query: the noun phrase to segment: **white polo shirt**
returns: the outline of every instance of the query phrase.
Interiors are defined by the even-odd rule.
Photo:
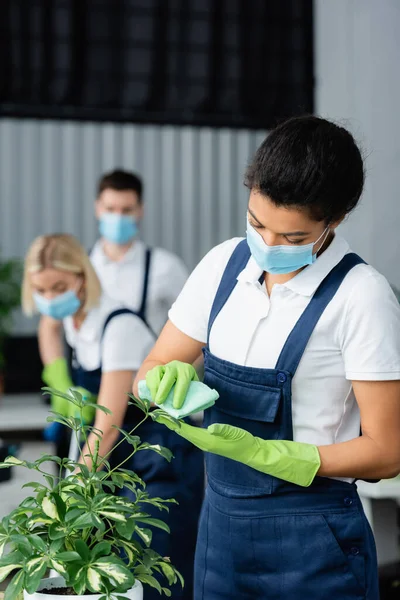
[[[317,324],[293,379],[292,401],[294,440],[320,445],[342,442],[358,437],[360,430],[360,416],[352,388],[352,380],[400,380],[400,307],[386,279],[369,265],[361,264],[351,270]],[[239,276],[237,285],[215,321],[210,334],[210,350],[217,357],[244,366],[263,368],[274,368],[285,341],[323,279],[349,250],[349,245],[336,235],[331,244],[317,260],[285,284],[274,285],[269,297],[265,285],[258,282],[262,272],[252,257]],[[240,239],[234,238],[212,249],[195,269],[169,313],[169,318],[175,326],[190,337],[205,343],[210,312],[217,289],[229,258]]]
[[[102,240],[98,240],[93,249],[90,256],[93,265],[100,279],[102,287],[107,294],[124,305],[137,311],[141,304],[143,288],[145,255],[146,247],[142,241],[137,240],[120,261],[111,261],[103,251]],[[153,248],[150,267],[146,317],[154,332],[158,334],[164,326],[168,316],[168,311],[180,292],[188,276],[188,272],[182,260],[175,255],[161,248]]]
[[[74,349],[79,363],[84,370],[94,370],[102,366],[102,372],[108,372],[122,370],[137,371],[154,343],[154,338],[140,318],[131,314],[118,315],[111,320],[106,328],[103,339],[102,335],[104,324],[108,316],[114,311],[121,308],[121,304],[103,294],[100,301],[99,305],[91,310],[83,322],[79,330],[74,329],[72,317],[68,317],[63,320],[63,324],[68,344]]]

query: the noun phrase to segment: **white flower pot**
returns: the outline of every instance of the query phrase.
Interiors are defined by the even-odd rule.
[[[99,600],[103,594],[81,595],[70,595],[44,594],[39,591],[45,589],[57,588],[65,586],[65,583],[63,578],[59,576],[43,579],[37,591],[33,594],[29,594],[24,590],[24,600]],[[143,589],[142,584],[138,581],[136,581],[134,587],[123,594],[117,594],[130,600],[143,600]]]

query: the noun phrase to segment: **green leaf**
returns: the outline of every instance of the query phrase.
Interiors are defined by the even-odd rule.
[[[47,545],[39,535],[32,534],[27,537],[31,545],[39,551],[44,553],[47,552]]]
[[[89,561],[90,557],[90,551],[87,545],[83,540],[79,539],[78,539],[74,541],[75,545],[75,548],[83,560],[88,561]]]
[[[65,518],[66,523],[69,523],[74,521],[79,517],[84,514],[85,514],[85,509],[81,508],[73,507],[75,508],[68,509],[66,513]]]
[[[133,401],[129,402],[128,400],[128,405],[133,405],[140,409],[140,410],[146,414],[148,413],[150,409],[151,403],[149,400],[145,400],[140,398],[136,398],[133,394],[128,394],[128,397]]]
[[[123,523],[117,523],[116,525],[116,529],[119,534],[120,535],[124,538],[128,540],[132,538],[133,533],[135,529],[136,524],[135,520],[130,518]]]
[[[150,517],[146,517],[144,518],[138,518],[137,521],[156,527],[165,531],[170,534],[170,529],[166,523],[165,523],[161,520],[154,518]]]
[[[169,462],[170,462],[174,455],[173,454],[170,450],[160,445],[151,444],[144,442],[137,449],[138,451],[143,450],[150,450],[157,453],[158,454],[164,458]]]
[[[48,534],[50,539],[55,541],[64,538],[66,535],[66,528],[62,525],[59,523],[55,523],[53,521],[48,530]]]
[[[102,405],[96,404],[89,404],[89,406],[94,406],[98,409],[105,413],[106,414],[111,415],[112,413],[112,411],[106,407]]]
[[[127,442],[134,446],[137,446],[141,441],[140,437],[136,435],[133,435],[128,432],[115,425],[111,426],[118,430],[123,437],[124,437]]]
[[[105,556],[110,554],[111,550],[111,545],[109,542],[103,541],[94,546],[91,551],[91,554],[92,560],[97,558],[101,556]]]
[[[58,553],[56,557],[58,561],[65,562],[77,562],[81,561],[83,557],[78,552],[72,551],[68,551],[64,552]]]
[[[157,580],[152,576],[148,574],[142,574],[137,577],[142,583],[146,583],[152,587],[158,590],[161,595],[162,590],[161,586]]]
[[[96,525],[96,522],[92,513],[84,513],[74,521],[70,523],[74,529],[85,529]]]
[[[25,574],[23,570],[21,570],[14,575],[7,588],[4,595],[4,600],[16,600],[24,588]]]
[[[163,422],[167,421],[174,425],[179,429],[181,425],[179,420],[173,417],[168,413],[162,409],[156,409],[150,413],[150,417],[151,417],[153,421],[157,421],[159,417],[161,417]]]
[[[26,536],[19,534],[12,534],[9,539],[17,548],[23,555],[28,557],[32,554],[32,549],[31,545],[26,537]]]

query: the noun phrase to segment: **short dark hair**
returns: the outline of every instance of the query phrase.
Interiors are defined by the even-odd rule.
[[[142,180],[139,176],[132,172],[125,171],[120,169],[117,169],[103,175],[98,182],[97,191],[98,197],[105,189],[112,189],[118,191],[130,190],[137,193],[139,202],[142,202],[143,186]]]
[[[309,212],[310,217],[318,221],[335,222],[353,210],[359,201],[364,185],[364,166],[360,151],[352,135],[344,128],[330,121],[314,116],[302,116],[285,121],[273,129],[258,149],[246,172],[244,183],[249,189],[253,189],[270,198],[276,206],[303,208]]]

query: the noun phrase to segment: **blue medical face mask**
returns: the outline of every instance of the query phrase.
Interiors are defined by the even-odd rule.
[[[33,296],[36,307],[40,314],[48,316],[58,320],[61,320],[76,313],[82,304],[75,291],[69,290],[51,299],[47,299],[42,295],[34,292]]]
[[[263,239],[251,225],[247,220],[247,242],[254,260],[262,270],[272,274],[284,274],[291,273],[315,262],[317,255],[313,251],[314,247],[325,234],[325,240],[329,232],[329,227],[327,227],[318,239],[313,243],[302,245],[282,245],[270,246],[265,243]]]
[[[138,226],[134,217],[130,215],[122,215],[114,213],[104,213],[99,220],[99,227],[100,235],[108,241],[119,245],[123,245],[133,240],[136,236],[138,232]]]

